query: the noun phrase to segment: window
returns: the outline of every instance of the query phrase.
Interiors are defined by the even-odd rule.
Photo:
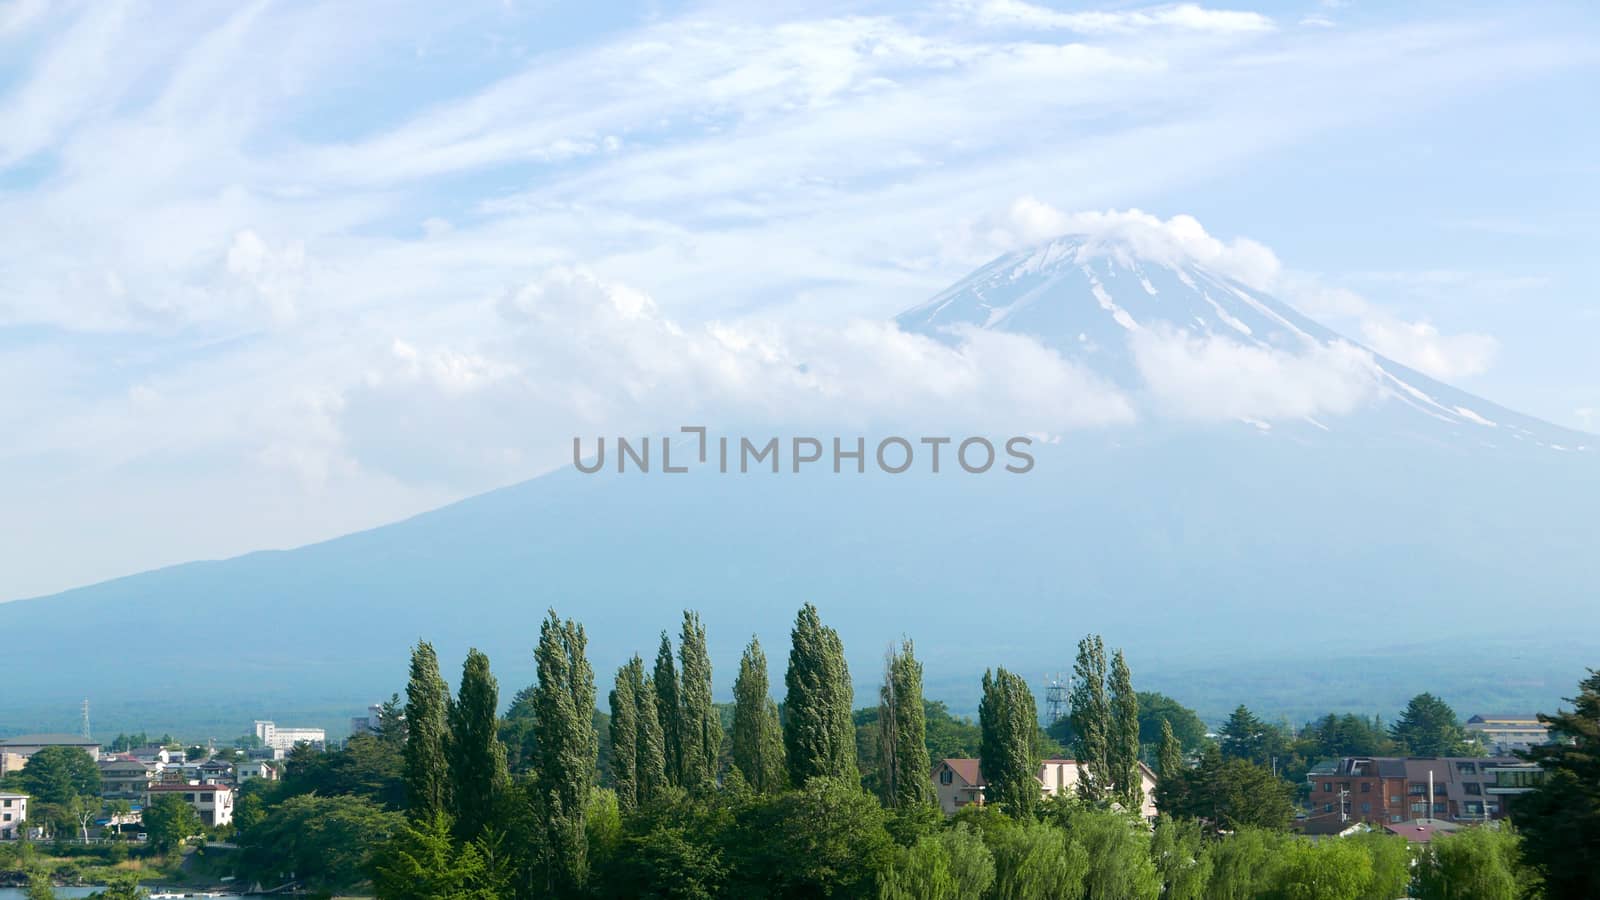
[[[184,793],[184,801],[192,803],[195,801],[195,794],[191,793]]]
[[[1403,821],[1403,816],[1396,814],[1390,814],[1390,823],[1398,823]]]
[[[1463,785],[1464,792],[1469,795],[1477,796],[1481,796],[1482,788],[1481,784],[1477,782],[1468,782]]]
[[[941,770],[940,777],[940,784],[947,785],[953,784],[953,774],[949,769]]]
[[[1408,786],[1408,793],[1413,796],[1422,796],[1426,794],[1427,790],[1427,784],[1423,782],[1410,782]]]
[[[1389,801],[1391,805],[1397,805],[1401,803],[1402,799],[1400,795],[1392,795]]]
[[[0,821],[4,821],[7,822],[12,821],[13,817],[11,813],[5,813],[2,815],[0,815]]]
[[[1324,805],[1324,813],[1331,813],[1333,810],[1333,806],[1330,802]]]
[[[1371,806],[1370,802],[1362,802],[1361,805],[1361,810],[1362,814],[1371,814]]]
[[[1332,782],[1324,782],[1322,789],[1325,792],[1330,792],[1333,790],[1333,786]]]
[[[7,799],[0,803],[0,807],[7,808],[11,808],[13,805],[13,800]]]
[[[1412,803],[1410,808],[1413,814],[1421,815],[1425,815],[1427,811],[1427,803]]]
[[[1476,773],[1476,765],[1474,762],[1466,761],[1458,761],[1456,764],[1456,768],[1458,772],[1467,773]]]
[[[1466,801],[1463,805],[1463,814],[1469,816],[1481,816],[1483,811],[1482,802]]]
[[[1360,787],[1360,791],[1363,793],[1371,793],[1372,786],[1370,782],[1363,782]]]
[[[1444,801],[1439,801],[1434,803],[1433,808],[1433,812],[1436,816],[1446,814],[1448,811],[1448,803]]]

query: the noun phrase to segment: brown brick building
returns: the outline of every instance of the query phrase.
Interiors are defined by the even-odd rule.
[[[1308,823],[1325,827],[1335,823],[1366,823],[1381,825],[1424,819],[1470,822],[1504,817],[1512,797],[1532,789],[1541,773],[1535,766],[1514,758],[1447,758],[1347,757],[1318,764],[1307,775],[1310,789]],[[1432,802],[1429,806],[1431,774]]]

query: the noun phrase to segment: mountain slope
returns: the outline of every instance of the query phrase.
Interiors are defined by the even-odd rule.
[[[780,670],[794,609],[811,600],[843,634],[864,703],[888,641],[910,634],[927,664],[929,691],[963,706],[984,667],[1001,664],[1038,676],[1065,667],[1077,637],[1090,630],[1127,649],[1142,685],[1192,699],[1228,673],[1271,672],[1229,689],[1232,703],[1299,677],[1313,695],[1322,678],[1361,679],[1369,694],[1337,690],[1310,705],[1392,710],[1411,692],[1450,686],[1394,677],[1401,665],[1501,659],[1504,641],[1600,627],[1588,590],[1600,577],[1589,537],[1600,469],[1584,438],[1511,412],[1372,355],[1386,394],[1340,418],[1256,424],[1149,421],[1131,429],[1069,434],[1039,448],[1033,473],[862,475],[579,474],[571,468],[371,531],[307,547],[175,567],[0,607],[0,629],[8,648],[0,727],[28,731],[69,721],[87,695],[103,728],[203,728],[220,738],[245,731],[251,718],[311,719],[333,725],[405,683],[407,646],[425,636],[451,661],[474,645],[490,653],[506,695],[532,679],[531,648],[547,607],[586,622],[595,669],[602,682],[629,653],[650,651],[684,606],[700,609],[708,626],[719,691],[726,691],[741,644],[758,632]],[[998,260],[900,320],[901,326],[951,339],[951,324],[1025,331],[1133,392],[1144,378],[1129,333],[1183,328],[1278,350],[1341,340],[1280,303],[1197,268],[1080,251],[1083,245],[1067,239]],[[1519,686],[1452,676],[1493,706],[1553,704],[1577,674],[1578,653],[1546,642],[1542,660],[1518,663]],[[1402,643],[1406,657],[1373,653]]]

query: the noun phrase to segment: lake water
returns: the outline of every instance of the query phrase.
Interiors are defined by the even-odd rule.
[[[54,894],[63,900],[69,900],[69,898],[83,898],[94,892],[98,888],[57,887]],[[26,894],[24,890],[12,888],[0,888],[0,900],[25,900]],[[265,896],[263,895],[244,895],[248,896]]]

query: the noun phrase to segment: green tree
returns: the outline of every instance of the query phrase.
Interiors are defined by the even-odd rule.
[[[17,780],[21,791],[28,794],[38,803],[67,807],[78,797],[99,797],[101,782],[99,770],[94,758],[80,748],[67,746],[46,746],[29,756]]]
[[[1157,819],[1151,838],[1150,856],[1158,874],[1163,900],[1198,900],[1203,896],[1211,877],[1211,859],[1205,855],[1203,835],[1197,821],[1190,819],[1175,819],[1163,813]]]
[[[1523,892],[1518,876],[1520,866],[1517,834],[1509,829],[1474,827],[1433,840],[1419,861],[1417,869],[1417,896],[1422,900],[1516,900]]]
[[[41,870],[36,870],[29,873],[26,890],[26,900],[55,900],[56,896],[52,880],[48,874]],[[74,752],[82,752],[74,749]]]
[[[1169,696],[1159,692],[1137,691],[1140,740],[1142,746],[1154,749],[1160,744],[1163,723],[1170,728],[1178,740],[1185,756],[1198,756],[1210,742],[1205,724],[1193,710]],[[1153,762],[1154,756],[1148,758]]]
[[[931,763],[927,747],[924,702],[922,694],[922,664],[916,659],[912,642],[906,638],[899,647],[889,652],[879,703],[880,784],[886,805],[892,808],[903,808],[932,803],[936,800],[931,779]]]
[[[1270,766],[1273,753],[1273,732],[1270,726],[1260,720],[1245,706],[1241,704],[1235,709],[1219,732],[1221,754],[1226,759],[1243,759],[1260,766]]]
[[[408,809],[415,817],[430,818],[451,808],[447,746],[449,724],[447,714],[449,699],[448,685],[442,677],[434,648],[427,641],[419,641],[412,654],[406,709],[407,738],[404,756],[404,776]]]
[[[1316,844],[1303,840],[1292,840],[1285,843],[1273,863],[1270,888],[1261,895],[1272,900],[1359,900],[1372,878],[1372,859],[1363,846],[1346,841],[1324,841]]]
[[[811,778],[801,789],[761,798],[740,810],[729,833],[738,843],[731,849],[735,864],[730,896],[819,897],[868,897],[875,893],[880,874],[892,864],[896,852],[886,829],[887,813],[853,776]]]
[[[542,627],[536,657],[538,675],[535,734],[538,747],[538,767],[534,792],[536,816],[540,824],[545,849],[545,889],[562,897],[580,894],[589,877],[585,812],[593,784],[598,755],[598,739],[594,723],[595,691],[593,673],[586,657],[586,637],[583,627],[570,620],[562,622],[551,609]]]
[[[119,873],[111,875],[106,878],[106,886],[101,890],[89,895],[88,900],[147,900],[149,892],[139,886],[137,876],[131,873]]]
[[[1467,753],[1465,733],[1453,709],[1441,699],[1429,693],[1423,693],[1412,698],[1398,720],[1390,727],[1390,736],[1404,753],[1414,756],[1458,756]]]
[[[1160,778],[1178,777],[1186,767],[1184,763],[1183,749],[1170,724],[1163,720],[1161,724],[1161,732],[1157,762],[1157,773]]]
[[[402,814],[384,809],[365,797],[304,795],[291,798],[273,808],[263,820],[238,834],[240,872],[249,880],[275,885],[294,878],[313,891],[345,891],[358,886],[369,876],[373,854],[406,822]]]
[[[685,725],[680,695],[680,683],[669,635],[663,630],[653,673],[653,682],[656,693],[656,706],[663,736],[664,768],[667,783],[674,786],[682,785],[684,768],[684,737]]]
[[[1078,793],[1085,799],[1096,801],[1106,798],[1113,777],[1109,759],[1112,723],[1111,711],[1105,688],[1106,664],[1103,642],[1098,635],[1089,635],[1079,641],[1072,686],[1069,696],[1070,719],[1075,739],[1075,754],[1079,768]]]
[[[769,793],[782,789],[787,782],[782,733],[776,705],[769,695],[767,660],[757,638],[753,636],[741,657],[739,672],[734,685],[735,706],[731,738],[731,754],[732,762],[749,786],[758,792]]]
[[[1184,770],[1175,777],[1163,778],[1157,789],[1157,805],[1164,812],[1177,817],[1190,817],[1202,820],[1214,830],[1235,830],[1241,828],[1285,829],[1294,815],[1292,787],[1263,767],[1244,759],[1227,759],[1215,748],[1205,753],[1199,766]]]
[[[143,809],[142,820],[151,847],[158,852],[165,853],[177,848],[185,839],[200,832],[203,826],[197,812],[177,794],[168,792],[157,797]]]
[[[1600,897],[1600,671],[1592,670],[1579,684],[1578,697],[1568,698],[1574,709],[1539,717],[1549,728],[1553,742],[1533,749],[1527,756],[1543,770],[1542,783],[1533,791],[1518,798],[1511,814],[1522,834],[1525,854],[1541,875],[1550,898]]]
[[[501,803],[508,781],[506,751],[498,736],[498,684],[491,671],[488,656],[472,648],[466,658],[456,702],[449,707],[450,739],[448,744],[450,787],[457,836],[464,841],[472,841],[491,823]]]
[[[489,863],[483,844],[478,841],[458,845],[452,838],[452,822],[441,812],[428,819],[408,822],[372,853],[371,869],[374,892],[382,900],[494,900],[506,896],[506,883]]]
[[[1069,840],[1063,829],[1035,820],[1020,823],[1000,822],[985,832],[985,840],[993,856],[996,874],[991,896],[1008,900],[1051,900],[1082,897],[1090,862],[1084,847]]]
[[[1142,779],[1138,764],[1140,760],[1139,704],[1131,682],[1131,673],[1120,649],[1114,653],[1109,684],[1111,720],[1108,732],[1107,771],[1115,797],[1128,810],[1137,811],[1142,808],[1143,800]]]
[[[642,804],[650,802],[667,786],[665,744],[661,721],[656,704],[657,692],[651,677],[644,672],[642,659],[635,655],[636,666],[630,674],[636,704],[635,719],[636,725],[635,748],[636,755],[635,776],[638,803]]]
[[[715,786],[717,780],[718,758],[723,735],[720,719],[712,701],[712,670],[707,648],[705,630],[697,613],[685,610],[679,648],[681,667],[680,703],[682,707],[683,735],[683,786],[690,788],[705,789]]]
[[[1024,679],[1002,668],[995,671],[986,671],[983,677],[979,714],[982,737],[980,755],[981,772],[987,782],[986,799],[1016,818],[1023,819],[1030,817],[1040,802],[1041,790],[1037,775],[1040,766],[1036,748],[1037,712],[1033,697]]]
[[[1400,836],[1379,832],[1372,832],[1341,839],[1361,848],[1371,861],[1371,876],[1359,896],[1360,900],[1391,900],[1407,895],[1411,882],[1412,855],[1409,842]]]
[[[1291,838],[1284,834],[1245,826],[1206,845],[1205,857],[1212,871],[1203,896],[1208,900],[1257,900],[1275,887],[1276,860],[1282,855]]]
[[[901,852],[893,865],[883,873],[879,891],[880,900],[979,900],[995,881],[994,858],[979,836],[963,823],[934,835],[925,836]]]
[[[834,630],[823,625],[814,605],[807,603],[800,609],[791,635],[792,643],[785,680],[787,690],[783,726],[785,753],[791,783],[801,788],[814,776],[858,779],[854,723],[852,717],[853,690],[840,639]]]
[[[617,671],[613,688],[608,697],[611,713],[609,722],[612,750],[610,760],[611,786],[616,795],[619,806],[624,810],[631,811],[637,807],[639,799],[638,778],[638,699],[634,671],[636,666],[642,668],[642,662],[637,655]]]

